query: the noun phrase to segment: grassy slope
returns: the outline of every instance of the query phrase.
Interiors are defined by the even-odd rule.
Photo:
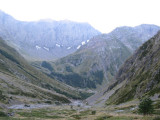
[[[112,103],[117,104],[131,100],[135,98],[140,98],[146,96],[154,96],[154,94],[160,94],[160,88],[159,90],[160,84],[160,39],[160,32],[148,41],[143,44],[134,54],[134,55],[129,58],[122,67],[119,71],[116,78],[117,78],[117,81],[115,85],[120,83],[125,80],[126,80],[125,84],[113,94],[107,102],[108,104]]]
[[[2,39],[0,39],[0,72],[1,76],[0,79],[1,83],[0,87],[0,91],[2,91],[2,94],[6,96],[6,102],[10,95],[25,96],[25,97],[28,96],[32,98],[38,97],[36,98],[46,99],[50,98],[50,100],[57,101],[65,102],[69,102],[69,100],[65,97],[61,95],[59,95],[62,94],[63,94],[72,98],[80,98],[80,95],[78,91],[77,91],[73,88],[57,81],[48,77],[44,74],[38,71],[29,65],[15,50],[4,43]],[[54,91],[57,91],[59,94],[58,94]]]
[[[9,119],[14,120],[29,120],[27,119],[33,120],[37,119],[48,120],[159,120],[159,119],[153,119],[157,116],[157,118],[158,118],[158,115],[147,116],[143,116],[141,115],[135,114],[129,111],[130,107],[126,107],[122,109],[125,110],[126,111],[119,113],[113,111],[115,111],[119,110],[119,108],[111,108],[91,109],[82,109],[79,107],[74,106],[72,109],[70,106],[63,105],[65,106],[57,106],[46,108],[39,109],[25,110],[11,110],[11,112],[15,112],[15,116],[9,117],[1,117],[0,115],[0,119],[7,120]],[[120,108],[121,109],[123,108]]]

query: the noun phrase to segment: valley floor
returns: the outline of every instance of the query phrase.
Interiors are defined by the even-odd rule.
[[[116,106],[111,106],[99,108],[96,107],[96,108],[88,106],[84,107],[84,105],[80,106],[81,105],[70,104],[72,105],[54,105],[46,106],[39,108],[34,108],[22,109],[24,108],[18,109],[7,109],[6,113],[7,112],[14,116],[6,117],[0,117],[0,120],[160,120],[160,114],[158,117],[158,114],[160,111],[157,112],[157,114],[145,116],[145,117],[136,113],[135,108],[136,110],[136,107],[132,105],[129,106],[125,104],[126,105]]]

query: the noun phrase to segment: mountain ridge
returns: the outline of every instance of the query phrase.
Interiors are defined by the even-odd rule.
[[[0,11],[0,35],[4,40],[8,41],[9,45],[10,45],[17,49],[25,58],[33,60],[50,60],[57,59],[57,58],[65,56],[76,51],[78,46],[83,44],[81,43],[84,42],[88,42],[86,41],[96,35],[100,34],[100,32],[92,27],[91,25],[87,23],[82,23],[69,21],[63,20],[65,21],[49,21],[43,20],[31,22],[20,21],[16,20],[12,17],[10,15],[3,13],[5,12]]]
[[[122,87],[123,88],[118,89],[110,98],[107,102],[108,104],[113,103],[113,104],[117,104],[137,98],[141,98],[147,96],[153,96],[156,94],[160,95],[159,94],[159,85],[160,87],[159,80],[159,68],[160,64],[159,61],[160,51],[159,53],[160,47],[159,48],[160,42],[160,30],[156,35],[142,45],[125,63],[121,68],[117,74],[116,76],[117,82],[110,86],[108,90],[112,89],[117,85],[124,81],[126,81],[125,82]],[[125,93],[123,92],[126,91]]]

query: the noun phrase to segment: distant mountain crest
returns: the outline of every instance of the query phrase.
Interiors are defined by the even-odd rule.
[[[138,26],[132,27],[123,26],[125,27],[119,27],[114,30],[110,33],[112,37],[113,37],[120,40],[123,43],[133,52],[134,51],[147,40],[154,36],[158,31],[159,29],[160,31],[160,27],[155,25],[147,24],[143,24]]]
[[[90,25],[87,23],[82,23],[74,22],[67,20],[57,21],[47,20],[43,20],[31,22],[25,22],[19,21],[1,11],[0,12],[0,35],[3,39],[8,40],[8,42],[16,48],[18,45],[19,49],[19,52],[24,56],[27,58],[31,58],[39,60],[50,60],[59,58],[67,55],[76,51],[78,46],[82,44],[82,42],[86,41],[96,35],[100,34],[100,32],[95,29]],[[36,46],[42,47],[40,49],[36,49],[38,48]]]

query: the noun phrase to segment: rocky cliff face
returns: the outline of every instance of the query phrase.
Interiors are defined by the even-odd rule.
[[[11,45],[15,48],[24,56],[28,59],[44,60],[48,60],[55,59],[65,56],[76,51],[78,46],[81,45],[94,36],[100,34],[100,32],[96,30],[90,25],[87,23],[80,23],[69,21],[60,21],[46,20],[42,20],[35,22],[25,22],[19,21],[1,11],[0,12],[0,36],[7,41]]]
[[[112,103],[117,104],[131,100],[135,98],[140,98],[146,96],[153,96],[156,94],[160,94],[160,49],[160,32],[157,32],[159,33],[143,44],[124,64],[119,71],[116,77],[117,82],[112,86],[110,88],[111,90],[115,86],[119,84],[123,81],[125,81],[124,82],[123,86],[119,89],[112,95],[108,101],[108,103]]]

